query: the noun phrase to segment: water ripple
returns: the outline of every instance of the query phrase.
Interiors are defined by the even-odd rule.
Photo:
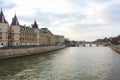
[[[107,47],[70,47],[72,48],[68,48],[61,50],[52,52],[41,54],[29,56],[16,58],[3,60],[0,61],[0,66],[1,64],[0,71],[0,80],[119,80],[120,78],[120,55],[109,48]]]

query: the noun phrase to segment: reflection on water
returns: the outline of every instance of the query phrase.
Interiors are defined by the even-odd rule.
[[[61,50],[52,52],[41,54],[28,56],[15,58],[12,59],[0,60],[0,80],[119,80],[120,78],[120,54],[117,53],[107,47],[70,47],[72,48],[68,48]]]

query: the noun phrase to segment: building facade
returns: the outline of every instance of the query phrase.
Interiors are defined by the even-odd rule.
[[[4,46],[8,46],[8,33],[9,25],[5,18],[4,14],[3,13],[1,9],[0,16],[0,45]]]
[[[49,30],[47,29],[49,28],[43,28],[39,29],[36,20],[34,22],[31,27],[29,26],[24,25],[20,25],[18,20],[16,14],[14,16],[12,20],[12,22],[10,26],[9,25],[5,19],[4,15],[3,14],[2,10],[1,9],[0,18],[0,45],[5,46],[3,47],[10,46],[31,46],[35,45],[37,46],[41,45],[39,46],[48,45],[55,45],[64,43],[64,36],[55,35]]]
[[[30,26],[27,26],[23,25],[25,26],[20,25],[20,46],[29,45],[35,45],[36,41],[37,41],[36,38],[37,35],[35,34],[34,29],[29,27]]]
[[[10,39],[9,46],[19,46],[20,44],[20,28],[19,23],[17,19],[16,14],[12,20],[12,24],[11,22],[9,33],[10,33]]]

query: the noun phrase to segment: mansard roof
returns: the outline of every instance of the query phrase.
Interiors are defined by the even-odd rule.
[[[47,29],[49,28],[41,28],[41,31],[45,33],[51,32]]]
[[[44,33],[49,33],[53,35],[55,35],[47,28],[41,28],[40,31]]]
[[[19,23],[16,15],[15,13],[14,19],[13,17],[11,25],[19,25]]]
[[[38,25],[35,19],[33,26],[32,24],[32,28],[38,28]]]
[[[2,11],[2,10],[1,8],[0,17],[0,23],[7,23],[7,21],[5,19],[4,15]]]

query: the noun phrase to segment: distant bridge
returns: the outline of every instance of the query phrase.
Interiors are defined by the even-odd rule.
[[[91,47],[95,46],[100,47],[98,46],[103,46],[103,45],[91,43],[74,43],[70,46],[80,47],[78,46],[85,47]]]
[[[94,46],[98,47],[103,46],[108,46],[110,44],[105,42],[104,43],[92,42],[78,42],[80,41],[76,42],[74,41],[70,43],[69,46],[80,47],[78,46],[83,47],[96,47]]]
[[[86,47],[90,46],[89,47],[95,46],[99,47],[101,45],[97,44],[87,43],[83,44],[79,44],[79,46],[84,47],[88,46]]]

